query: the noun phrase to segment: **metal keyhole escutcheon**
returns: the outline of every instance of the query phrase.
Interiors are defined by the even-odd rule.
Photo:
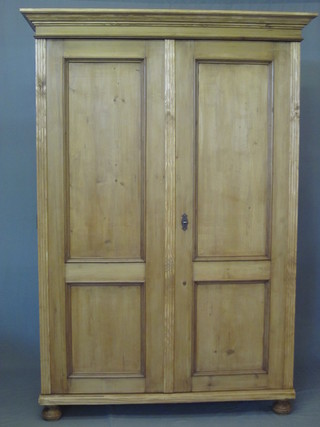
[[[187,230],[188,226],[188,217],[186,213],[183,213],[181,217],[181,222],[182,230],[185,231]]]

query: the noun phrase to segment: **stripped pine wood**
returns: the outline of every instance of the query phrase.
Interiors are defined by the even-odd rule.
[[[197,158],[195,187],[197,212],[195,220],[195,242],[197,259],[206,259],[217,256],[224,257],[269,257],[270,221],[270,169],[272,165],[268,155],[271,150],[272,139],[269,132],[272,104],[269,64],[247,63],[243,61],[232,63],[225,63],[202,61],[197,58],[196,93],[196,119],[197,124],[195,156]],[[208,44],[207,58],[210,49]]]
[[[165,135],[165,111],[164,107],[165,87],[164,71],[165,67],[165,49],[163,41],[148,41],[145,46],[145,53],[147,60],[146,70],[147,94],[146,102],[147,106],[146,149],[147,166],[146,171],[147,176],[146,183],[146,307],[145,315],[146,319],[146,367],[145,392],[163,392],[164,352],[164,337],[165,321],[164,317],[165,261],[165,180],[164,176],[165,164],[165,149],[164,145]]]
[[[287,227],[284,221],[288,213],[288,167],[289,129],[289,82],[282,82],[282,76],[289,74],[290,66],[287,44],[277,43],[277,49],[270,43],[263,43],[264,50],[251,49],[251,43],[245,42],[232,43],[222,42],[196,41],[189,45],[185,42],[176,42],[179,74],[184,73],[184,79],[178,80],[177,85],[177,202],[183,206],[188,199],[187,212],[193,211],[193,242],[177,238],[177,263],[176,302],[176,317],[179,327],[176,331],[176,377],[177,391],[188,391],[192,380],[192,390],[198,391],[233,388],[237,380],[226,372],[231,369],[236,373],[245,370],[248,387],[281,387],[284,369],[283,360],[285,288],[284,283]],[[252,323],[245,316],[246,310],[240,308],[243,301],[247,301],[248,313],[255,313],[256,329],[247,334],[248,327],[241,327],[241,322]],[[189,270],[189,250],[194,247],[193,272]],[[262,282],[271,284],[266,290],[257,291]],[[255,375],[259,369],[267,374],[257,380]],[[245,296],[249,288],[255,296],[253,300]],[[193,174],[194,192],[191,192],[190,170]],[[249,336],[250,343],[242,347],[240,342],[245,343]],[[233,82],[231,92],[228,84],[229,80]],[[221,358],[216,362],[213,353]],[[193,117],[186,124],[185,117]],[[247,348],[256,349],[248,353]],[[213,374],[220,379],[212,379]],[[255,116],[254,123],[249,122]]]
[[[290,389],[284,389],[280,390],[274,389],[269,390],[253,390],[206,392],[182,393],[163,393],[159,394],[155,393],[147,394],[98,394],[66,395],[40,395],[39,402],[42,405],[59,405],[64,404],[81,405],[104,404],[142,404],[165,403],[180,403],[203,402],[243,401],[250,400],[254,400],[295,399],[295,392]]]
[[[21,9],[36,33],[37,162],[41,383],[40,405],[45,405],[42,418],[52,420],[61,418],[60,404],[168,403],[249,400],[276,400],[275,413],[290,413],[290,399],[294,399],[293,370],[298,184],[300,43],[302,29],[316,14],[273,12],[94,9]]]
[[[91,284],[74,284],[69,286],[68,295],[70,323],[70,338],[68,351],[72,354],[68,371],[73,377],[97,375],[111,376],[144,376],[145,363],[143,359],[145,352],[144,326],[145,321],[144,310],[145,303],[144,298],[144,288],[143,283],[107,283]],[[98,349],[96,343],[100,343]]]
[[[68,258],[133,259],[144,259],[144,192],[145,184],[144,169],[145,161],[144,138],[145,134],[144,113],[144,61],[125,59],[121,61],[116,59],[109,61],[66,61],[67,72],[66,91],[68,114],[67,120],[68,142],[68,176],[66,176],[68,193],[67,207],[69,220],[67,226],[68,247]],[[117,194],[116,201],[113,194]]]
[[[277,50],[274,54],[274,110],[273,125],[274,133],[272,179],[273,179],[272,200],[272,235],[271,252],[272,256],[271,267],[270,300],[270,321],[269,326],[271,333],[269,339],[269,358],[268,362],[269,382],[269,388],[282,387],[283,382],[284,362],[284,350],[285,304],[286,292],[284,283],[286,268],[287,235],[288,231],[287,225],[288,205],[288,176],[289,168],[288,155],[290,135],[289,134],[290,108],[290,80],[282,81],[281,75],[289,75],[291,67],[290,64],[290,46],[285,43],[277,43]]]
[[[128,42],[118,43],[118,57],[114,58],[114,42],[106,43],[100,59],[98,49],[93,49],[94,54],[86,58],[86,46],[81,56],[80,43],[61,41],[57,43],[50,41],[48,99],[55,108],[48,111],[48,123],[50,147],[48,156],[50,195],[49,200],[50,262],[53,267],[50,271],[49,283],[52,299],[50,309],[50,322],[58,336],[51,335],[52,364],[50,369],[55,391],[80,393],[89,390],[129,392],[163,391],[163,340],[158,339],[159,334],[164,337],[163,322],[158,321],[164,314],[164,251],[164,236],[159,223],[164,222],[164,152],[161,160],[156,149],[164,128],[163,102],[156,105],[147,101],[159,97],[164,100],[164,80],[158,79],[158,71],[163,75],[164,64],[162,52],[164,43],[143,41],[130,43],[132,50],[128,49]],[[137,108],[133,120],[126,120],[129,106]],[[64,58],[65,50],[72,58]],[[97,102],[92,101],[96,94]],[[120,232],[121,239],[115,235]],[[97,378],[98,373],[104,380]],[[133,204],[137,209],[131,210]]]
[[[48,166],[48,210],[49,246],[49,283],[50,305],[49,309],[50,317],[50,325],[54,326],[50,330],[51,374],[52,392],[66,392],[68,387],[67,382],[67,371],[66,362],[67,358],[66,347],[66,316],[64,270],[65,248],[64,236],[65,232],[64,185],[65,173],[63,165],[64,149],[64,129],[61,125],[64,113],[62,76],[63,72],[62,62],[63,48],[63,40],[56,43],[50,40],[47,44],[47,57],[48,63],[47,78],[47,105],[52,106],[47,111]],[[59,371],[61,375],[54,374]]]
[[[65,266],[65,275],[67,283],[90,282],[88,281],[99,282],[138,282],[145,281],[145,267],[144,263],[111,263],[107,264],[87,263],[67,263]]]
[[[214,263],[205,262],[203,263],[194,262],[193,277],[194,281],[203,281],[210,280],[210,277],[214,277],[216,280],[223,281],[242,280],[240,281],[251,280],[270,280],[270,261],[218,261]]]
[[[50,368],[50,330],[49,307],[49,294],[48,277],[49,273],[48,254],[48,185],[47,146],[47,73],[46,50],[46,40],[41,39],[36,41],[36,97],[37,119],[37,201],[38,209],[37,220],[38,236],[39,288],[40,339],[41,355],[41,392],[48,395],[51,391]]]
[[[114,9],[20,9],[36,33],[36,37],[66,38],[71,37],[109,37],[153,38],[221,39],[285,40],[301,41],[301,29],[317,14],[306,13],[251,11],[200,10]]]
[[[243,282],[240,286],[238,282],[219,283],[206,281],[208,282],[198,282],[195,287],[195,337],[193,361],[193,375],[220,375],[224,372],[236,373],[245,371],[249,373],[263,371],[264,367],[263,358],[266,350],[263,339],[264,331],[266,299],[264,282]],[[216,380],[212,380],[214,387]],[[228,387],[233,386],[230,381]],[[234,307],[235,311],[228,308]],[[235,384],[235,379],[231,381]]]
[[[193,190],[194,186],[193,178],[194,164],[192,156],[193,150],[193,138],[195,127],[194,120],[185,119],[190,116],[193,105],[193,91],[194,67],[189,66],[193,56],[194,41],[176,41],[176,74],[185,77],[176,81],[176,157],[175,165],[176,171],[176,267],[175,294],[175,347],[174,370],[174,392],[184,392],[191,391],[191,375],[192,369],[190,355],[192,351],[192,340],[193,320],[190,314],[193,310],[193,282],[192,278],[193,272],[193,255],[192,246],[194,230]],[[187,214],[188,222],[188,228],[184,231],[181,226],[182,214]],[[182,191],[183,188],[190,191]]]
[[[289,158],[289,189],[288,212],[288,230],[287,255],[287,267],[285,284],[286,288],[286,304],[284,356],[284,374],[283,387],[293,387],[294,349],[295,304],[296,292],[296,269],[297,247],[298,198],[299,159],[299,129],[300,107],[300,45],[292,42],[290,50],[291,71],[290,74],[290,135]]]
[[[164,392],[173,392],[173,372],[174,350],[174,292],[175,270],[175,166],[175,70],[175,40],[165,40],[165,144],[165,192],[166,196],[165,203],[165,246],[166,250],[165,267],[165,325],[164,370]]]

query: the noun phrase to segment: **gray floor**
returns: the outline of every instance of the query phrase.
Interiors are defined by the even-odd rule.
[[[271,402],[246,402],[199,404],[147,405],[99,406],[63,407],[63,417],[56,425],[71,427],[75,426],[136,427],[156,427],[160,426],[171,427],[211,426],[228,427],[238,426],[255,427],[279,426],[302,427],[320,427],[320,366],[314,367],[309,370],[296,369],[296,383],[297,397],[292,415],[286,416],[277,416],[271,410]],[[40,417],[41,409],[37,404],[37,397],[39,390],[39,372],[37,367],[29,363],[25,367],[15,368],[16,363],[0,368],[0,427],[32,427],[48,425]]]

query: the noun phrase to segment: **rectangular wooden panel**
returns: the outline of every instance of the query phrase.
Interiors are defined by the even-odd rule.
[[[263,282],[237,282],[226,282],[222,284],[217,282],[197,282],[195,286],[195,300],[194,319],[195,323],[194,350],[194,375],[221,375],[233,372],[237,374],[244,373],[248,374],[266,372],[266,359],[268,351],[268,330],[268,324],[267,320],[269,315],[269,286]]]
[[[231,392],[233,390],[242,390],[243,393],[248,390],[253,390],[266,389],[268,386],[268,374],[258,371],[250,375],[245,372],[234,374],[235,373],[226,372],[222,375],[217,374],[205,376],[206,375],[197,375],[192,377],[192,392],[200,392],[206,390],[207,392],[214,391],[223,391],[223,390]]]
[[[99,284],[75,284],[69,285],[68,295],[69,337],[69,346],[68,350],[70,359],[69,375],[83,377],[106,376],[117,376],[121,377],[132,376],[144,376],[144,330],[145,326],[144,311],[144,292],[142,284],[115,284],[109,283]]]
[[[196,184],[196,257],[267,257],[269,253],[270,228],[271,171],[272,83],[272,67],[267,63],[198,61],[196,78],[197,92],[197,137],[196,160],[197,167]]]
[[[65,275],[67,283],[92,282],[98,283],[103,282],[145,282],[145,263],[116,263],[65,263]]]
[[[204,262],[193,262],[193,281],[209,281],[213,278],[217,281],[230,281],[235,280],[239,281],[264,280],[269,280],[271,275],[270,268],[271,270],[271,265],[270,261],[263,260],[265,261],[226,261]]]
[[[107,377],[99,376],[90,376],[92,377],[78,375],[69,377],[68,381],[69,393],[79,396],[85,393],[93,394],[94,393],[115,393],[120,396],[123,393],[141,394],[145,392],[145,377],[138,377],[135,375],[131,376],[127,374],[123,377],[115,376],[115,377],[108,375]]]
[[[123,258],[138,259],[144,258],[144,81],[144,65],[142,60],[81,60],[70,62],[66,61],[66,89],[67,99],[66,114],[68,142],[68,160],[67,189],[69,193],[67,211],[69,222],[67,232],[69,239],[69,258],[99,258],[116,259]]]

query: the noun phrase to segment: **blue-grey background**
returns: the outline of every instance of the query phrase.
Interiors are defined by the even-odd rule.
[[[36,194],[36,155],[35,146],[34,45],[33,32],[19,12],[20,7],[79,7],[168,8],[267,10],[320,12],[320,1],[270,1],[161,0],[112,1],[104,0],[0,0],[0,426],[33,426],[40,422],[36,401],[39,388],[39,341],[37,265]],[[298,395],[295,413],[288,418],[274,418],[262,403],[242,404],[184,405],[142,407],[116,408],[70,409],[61,423],[71,426],[74,421],[88,423],[88,417],[98,424],[102,419],[104,425],[162,425],[167,424],[188,426],[195,425],[201,420],[203,425],[210,425],[217,417],[220,425],[237,425],[238,420],[247,425],[305,425],[320,425],[320,414],[317,401],[320,401],[320,228],[320,17],[311,22],[303,32],[301,63],[301,108],[299,214],[295,372]],[[313,406],[315,418],[310,417],[310,407],[303,407],[302,402]],[[308,417],[309,423],[301,422],[304,416]],[[259,421],[254,421],[255,414],[259,414]],[[311,390],[310,397],[304,394]]]

